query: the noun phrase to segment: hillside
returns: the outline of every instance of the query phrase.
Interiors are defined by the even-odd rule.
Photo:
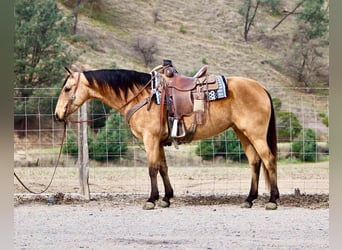
[[[243,18],[238,12],[241,4],[240,0],[227,1],[223,0],[193,0],[187,1],[175,0],[171,2],[165,2],[156,0],[142,1],[116,0],[100,0],[97,4],[83,8],[79,16],[77,35],[79,37],[69,46],[80,55],[76,64],[78,68],[85,69],[112,68],[111,67],[134,69],[141,71],[149,71],[155,66],[161,63],[164,58],[172,59],[175,66],[181,73],[194,72],[204,64],[209,64],[209,73],[249,77],[257,80],[266,86],[270,91],[273,97],[279,97],[283,102],[284,109],[288,108],[286,98],[298,94],[298,90],[294,90],[291,79],[274,69],[268,62],[276,61],[282,58],[291,41],[294,24],[294,17],[290,17],[274,31],[270,30],[282,17],[274,17],[260,9],[258,12],[257,19],[249,34],[249,42],[245,42],[243,38]],[[133,48],[135,42],[138,37],[143,41],[155,43],[158,50],[155,63],[146,68],[142,59]],[[282,11],[293,9],[294,1],[283,1]],[[72,10],[65,5],[68,1],[59,1],[65,3],[60,5],[67,15],[71,15]],[[317,112],[327,113],[326,104],[322,103],[318,108]],[[328,49],[326,49],[324,59],[328,65]],[[158,21],[154,22],[153,13],[157,13]],[[301,98],[301,102],[307,103],[306,98]],[[319,128],[325,130],[324,125],[320,124]]]
[[[79,43],[73,44],[76,48],[84,50],[79,59],[80,63],[96,68],[111,67],[114,61],[119,68],[132,68],[143,71],[150,70],[144,68],[142,60],[138,57],[133,49],[133,44],[138,36],[148,40],[155,40],[159,51],[156,56],[158,64],[164,58],[171,58],[178,69],[183,72],[196,70],[202,66],[204,60],[210,67],[210,72],[247,76],[255,78],[269,86],[282,85],[288,81],[269,66],[260,62],[279,58],[282,54],[283,49],[287,44],[291,31],[290,21],[286,23],[273,32],[269,30],[279,19],[260,13],[260,18],[266,18],[269,26],[259,27],[257,22],[250,32],[251,42],[246,43],[243,39],[243,18],[238,12],[240,1],[215,1],[215,4],[208,5],[214,1],[173,1],[171,5],[155,1],[134,1],[102,0],[100,15],[96,19],[88,17],[92,14],[83,11],[79,17],[78,34],[83,37]],[[266,40],[267,36],[272,36],[273,41],[267,41],[271,50],[262,45],[262,40]],[[154,23],[152,13],[156,9],[160,21]],[[264,30],[264,37],[260,37],[259,30]],[[259,42],[255,42],[258,38]]]

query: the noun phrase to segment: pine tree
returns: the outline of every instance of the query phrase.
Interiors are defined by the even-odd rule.
[[[54,0],[16,0],[14,4],[15,27],[14,38],[14,68],[15,78],[14,85],[16,98],[14,102],[15,114],[37,113],[37,108],[41,112],[50,112],[54,105],[51,103],[40,103],[40,108],[33,97],[43,94],[51,96],[55,96],[59,93],[38,89],[44,87],[54,87],[61,84],[62,80],[65,75],[64,70],[64,66],[68,66],[73,59],[63,42],[63,35],[67,34],[68,28],[61,12],[58,8]],[[21,124],[23,117],[19,115],[15,117],[15,124]],[[47,99],[43,101],[51,101],[51,99]],[[36,119],[32,117],[29,119]]]
[[[15,87],[21,88],[53,86],[60,81],[64,74],[63,67],[69,63],[71,59],[68,54],[62,40],[62,36],[67,33],[67,26],[63,17],[54,0],[15,0],[15,43],[14,49],[15,67],[14,69],[16,77],[15,82]],[[22,96],[29,96],[33,92],[28,90],[22,92]]]

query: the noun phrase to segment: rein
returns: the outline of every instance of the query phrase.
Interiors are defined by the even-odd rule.
[[[128,124],[132,115],[138,110],[145,105],[149,103],[151,98],[149,97],[148,97],[143,100],[134,106],[128,111],[126,115],[126,120]],[[118,111],[124,108],[125,107],[135,99],[150,85],[152,80],[156,77],[152,76],[151,75],[151,79],[132,97],[124,104],[116,110]],[[85,123],[90,122],[104,118],[110,116],[107,114],[93,119],[84,120],[78,121],[80,120],[70,120],[69,118],[68,122],[75,123]],[[66,117],[69,115],[67,111],[68,110],[68,106],[74,101],[76,97],[76,93],[78,86],[80,78],[80,73],[77,80],[75,91],[71,96],[68,102],[66,112]]]
[[[65,120],[64,125],[62,140],[57,161],[51,178],[49,183],[48,184],[42,191],[38,192],[33,191],[25,185],[15,172],[14,171],[14,175],[20,184],[29,192],[33,194],[41,194],[47,191],[51,185],[55,175],[60,159],[64,142],[66,135],[67,122],[76,123],[82,123],[94,121],[109,116],[107,115],[103,115],[105,116],[98,117],[94,119],[88,120],[84,120],[80,121],[76,120]],[[130,117],[139,109],[143,106],[149,103],[151,98],[149,97],[148,97],[134,106],[127,112],[126,117],[127,122],[129,122]],[[72,103],[76,98],[76,93],[80,81],[80,77],[81,73],[79,73],[77,79],[76,86],[74,91],[70,97],[66,106],[66,109],[65,114],[67,118],[70,114],[69,113],[69,108]],[[137,93],[118,109],[118,111],[124,108],[146,89],[150,84],[151,82],[155,77],[153,75],[151,78]]]
[[[62,141],[58,157],[56,164],[54,168],[54,171],[51,178],[49,183],[46,187],[46,188],[39,192],[35,192],[28,188],[23,182],[17,175],[14,171],[14,175],[21,185],[29,192],[33,194],[41,194],[47,191],[51,185],[56,172],[57,167],[59,163],[62,152],[62,148],[63,148],[64,141],[66,134],[66,127],[67,123],[65,121],[64,126],[62,140]]]
[[[55,175],[60,159],[64,142],[66,135],[67,121],[65,121],[64,124],[62,140],[60,148],[59,153],[55,167],[51,178],[50,181],[47,186],[43,190],[39,192],[35,192],[28,188],[23,182],[17,175],[14,171],[14,175],[21,185],[29,192],[33,194],[41,194],[47,191],[51,185]],[[77,91],[80,79],[80,72],[77,78],[76,86],[74,91],[70,97],[66,106],[66,115],[68,115],[69,108],[72,102],[75,100],[76,96],[76,91]]]

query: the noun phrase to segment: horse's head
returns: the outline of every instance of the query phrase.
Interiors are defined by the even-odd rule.
[[[84,83],[85,79],[82,73],[78,72],[73,72],[67,68],[65,68],[69,74],[66,79],[61,90],[56,106],[55,111],[55,116],[57,120],[61,121],[65,121],[69,115],[76,111],[86,100],[86,89]]]

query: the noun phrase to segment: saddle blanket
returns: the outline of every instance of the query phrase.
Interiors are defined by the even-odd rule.
[[[207,91],[207,100],[210,101],[214,101],[219,99],[226,98],[228,94],[228,85],[227,85],[225,77],[221,75],[217,75],[219,76],[215,76],[218,87],[217,89],[211,89]],[[155,95],[156,99],[155,100],[158,105],[160,104],[161,95],[161,91],[159,90],[160,82],[159,76],[156,72],[152,72],[153,79],[151,83],[152,91],[152,95]]]
[[[225,77],[221,75],[217,76],[216,77],[216,81],[218,84],[218,89],[214,90],[209,90],[208,93],[208,99],[209,101],[213,101],[219,99],[226,98],[228,93],[227,88],[228,88]]]

